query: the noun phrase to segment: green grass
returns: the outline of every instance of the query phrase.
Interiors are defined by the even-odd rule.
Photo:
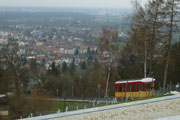
[[[95,106],[97,107],[101,107],[111,105],[119,104],[132,102],[146,100],[156,98],[158,98],[168,96],[172,96],[174,94],[167,94],[169,95],[164,95],[153,97],[146,98],[140,99],[135,99],[131,100],[123,101],[116,103],[105,105],[107,104],[102,104]]]
[[[81,106],[83,105],[81,104],[86,105],[89,103],[75,102],[65,102],[65,107],[67,107],[68,106],[70,111],[75,110],[76,110],[76,106]],[[64,102],[62,101],[54,101],[54,105],[55,103],[54,107],[56,107],[53,109],[56,109],[56,112],[59,108],[62,112],[64,106]],[[80,108],[79,107],[79,109],[80,109]]]
[[[116,103],[114,104],[118,104],[132,102],[139,101],[146,100],[150,99],[163,97],[168,96],[172,96],[174,94],[167,94],[169,95],[165,95],[157,96],[155,98],[155,96],[141,99],[137,99],[124,101]]]
[[[116,45],[119,49],[123,49],[126,45],[126,43],[116,43]]]
[[[150,99],[163,97],[167,96],[171,96],[174,94],[167,94],[169,95],[164,95],[153,97],[146,98],[140,99],[135,99],[131,100],[123,101],[117,103],[111,104],[105,105],[107,104],[100,104],[95,107],[101,107],[111,105],[119,104],[132,102],[146,100]],[[72,109],[67,110],[70,111],[76,110],[76,106],[77,106],[81,107],[82,105],[82,104],[87,106],[89,103],[75,102],[65,102],[65,106],[67,106],[71,108]],[[53,107],[54,111],[56,108],[56,112],[59,108],[62,112],[63,111],[64,103],[63,101],[54,101],[54,109]]]

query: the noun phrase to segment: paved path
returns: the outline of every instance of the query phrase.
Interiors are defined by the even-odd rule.
[[[180,95],[173,95],[175,96],[170,96],[145,100],[127,103],[112,105],[107,106],[103,107],[92,108],[90,109],[80,110],[72,112],[61,113],[57,114],[53,114],[44,116],[36,117],[28,119],[29,120],[48,120],[46,119],[55,120],[152,120],[154,119],[155,120],[159,118],[163,118],[180,115]]]
[[[173,100],[163,101],[159,102],[146,104],[133,106],[121,108],[109,110],[99,112],[91,113],[80,115],[73,116],[57,119],[52,119],[55,120],[150,120],[172,116],[180,115],[180,99],[177,99]],[[168,119],[161,119],[164,120],[170,120]],[[173,120],[172,118],[171,120]],[[180,120],[179,118],[178,120]]]

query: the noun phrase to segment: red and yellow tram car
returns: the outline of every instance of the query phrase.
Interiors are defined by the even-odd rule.
[[[144,98],[148,97],[153,96],[155,92],[154,91],[155,79],[153,78],[144,78],[142,79],[135,80],[131,80],[119,81],[115,82],[115,97],[118,99],[130,98],[130,99],[134,98],[132,99],[139,98]]]

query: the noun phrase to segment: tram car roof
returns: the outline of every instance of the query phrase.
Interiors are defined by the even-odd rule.
[[[118,81],[116,81],[115,84],[128,83],[147,83],[154,82],[156,80],[153,78],[148,77],[146,78],[138,79],[136,79],[132,80],[134,79],[130,80]]]
[[[6,97],[6,95],[2,94],[0,94],[0,98]]]

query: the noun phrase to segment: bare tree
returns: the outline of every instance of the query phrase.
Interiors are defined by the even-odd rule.
[[[20,79],[22,74],[23,74],[22,70],[23,66],[23,62],[22,62],[23,60],[20,54],[19,49],[18,40],[14,38],[10,38],[8,41],[8,44],[3,47],[1,52],[1,56],[3,61],[3,65],[7,75],[7,79],[10,79],[12,84],[7,87],[11,87],[8,89],[13,89],[15,93],[15,94],[19,95],[21,90],[21,79]]]
[[[164,78],[163,83],[163,88],[165,88],[167,80],[167,78],[169,63],[171,47],[171,43],[173,39],[173,34],[176,30],[177,26],[177,24],[180,20],[180,1],[178,0],[149,0],[145,7],[140,6],[137,1],[136,1],[134,5],[135,7],[135,12],[132,17],[132,24],[130,34],[129,33],[130,39],[130,43],[133,48],[133,50],[134,54],[138,54],[138,56],[143,58],[143,53],[144,55],[144,77],[146,77],[146,73],[148,69],[149,75],[153,72],[153,64],[155,59],[155,55],[159,55],[164,56],[165,60]],[[164,44],[160,48],[160,46],[158,43]],[[163,54],[162,51],[162,47],[163,49]]]
[[[165,6],[164,9],[165,13],[164,18],[166,22],[166,26],[168,31],[167,39],[166,48],[166,59],[165,64],[164,75],[163,88],[165,88],[166,87],[167,77],[168,70],[169,64],[170,55],[171,51],[170,53],[171,49],[171,44],[173,37],[173,33],[174,33],[177,26],[177,23],[180,22],[180,1],[178,0],[166,0]]]
[[[161,37],[160,30],[163,24],[161,18],[163,1],[161,0],[152,0],[147,3],[145,7],[142,7],[136,0],[134,4],[135,10],[135,11],[131,17],[131,28],[129,33],[130,45],[131,46],[133,50],[133,54],[137,56],[143,61],[144,65],[144,77],[151,76],[152,76],[153,70],[152,66],[155,58],[154,57],[157,53],[156,47],[159,42]]]
[[[105,93],[105,97],[109,96],[108,95],[108,91],[110,76],[113,64],[113,63],[117,57],[118,55],[117,56],[118,50],[118,46],[117,48],[116,44],[118,41],[118,32],[117,28],[112,28],[104,27],[102,31],[102,35],[97,39],[99,51],[99,59],[101,63],[102,63],[104,67],[105,65],[105,70],[107,73],[106,84]]]

